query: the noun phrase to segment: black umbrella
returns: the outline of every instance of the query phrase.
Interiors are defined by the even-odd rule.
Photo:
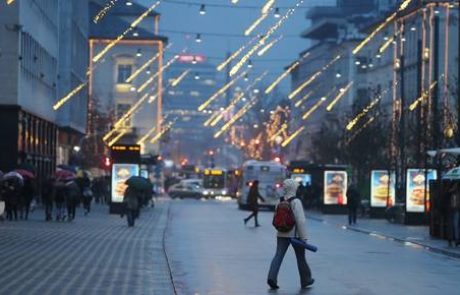
[[[132,188],[139,190],[148,190],[152,188],[152,183],[147,179],[143,177],[139,176],[132,176],[127,180],[126,179],[125,184]]]

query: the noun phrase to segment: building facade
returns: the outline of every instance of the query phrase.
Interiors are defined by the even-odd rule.
[[[88,121],[89,138],[100,138],[105,137],[105,144],[101,142],[93,147],[96,154],[103,154],[106,144],[110,145],[116,143],[142,144],[143,153],[157,154],[159,149],[158,142],[152,144],[149,140],[160,131],[160,122],[162,115],[163,75],[160,69],[163,63],[163,51],[166,38],[156,35],[159,16],[156,12],[151,12],[140,24],[137,28],[129,33],[115,46],[98,59],[98,55],[112,42],[119,36],[128,29],[133,21],[148,9],[134,3],[130,6],[120,5],[114,6],[110,12],[96,24],[92,20],[103,7],[101,1],[91,1],[90,6],[90,36],[89,41],[91,74],[89,79],[90,115]],[[100,116],[108,118],[108,123],[101,127],[96,122]]]
[[[85,127],[86,108],[84,94],[73,107],[74,119],[72,124],[67,124],[65,109],[54,111],[53,106],[62,94],[73,87],[66,81],[76,69],[68,61],[80,62],[78,66],[84,68],[87,63],[85,46],[81,47],[87,35],[86,25],[81,22],[73,25],[75,30],[67,31],[64,15],[71,16],[71,20],[84,19],[88,13],[87,1],[70,1],[48,0],[38,1],[16,1],[10,5],[0,2],[0,77],[2,81],[2,90],[0,94],[0,135],[2,139],[0,146],[2,153],[0,157],[0,169],[8,171],[23,163],[34,165],[38,178],[48,177],[53,172],[57,164],[59,130],[66,130],[65,132],[81,134]],[[69,44],[76,47],[71,56],[62,46],[70,46],[64,39],[64,35],[74,41]],[[81,75],[77,70],[74,75]]]

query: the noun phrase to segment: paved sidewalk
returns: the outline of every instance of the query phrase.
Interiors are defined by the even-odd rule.
[[[447,241],[439,239],[432,238],[429,233],[429,226],[411,226],[400,224],[394,224],[390,223],[385,219],[358,218],[357,224],[352,226],[348,226],[347,215],[329,215],[323,214],[317,211],[307,211],[307,217],[314,220],[338,226],[344,229],[371,235],[377,238],[388,239],[403,243],[405,245],[411,247],[421,247],[432,252],[438,253],[460,259],[460,247],[449,247]]]
[[[75,222],[45,222],[43,211],[35,211],[30,221],[6,222],[0,223],[0,294],[169,294],[175,294],[172,283],[163,245],[163,239],[169,207],[169,201],[158,201],[156,207],[143,210],[134,228],[128,228],[126,218],[109,214],[106,206],[95,206],[89,216],[84,217],[80,208]]]

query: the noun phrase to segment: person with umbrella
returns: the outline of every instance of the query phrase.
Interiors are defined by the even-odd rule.
[[[2,189],[2,195],[5,200],[6,214],[7,220],[12,221],[13,219],[18,220],[18,214],[19,196],[23,183],[23,179],[21,175],[16,172],[10,172],[5,174],[3,178]]]
[[[65,184],[66,190],[66,199],[67,211],[68,221],[73,221],[75,218],[76,207],[81,193],[79,187],[75,181],[76,180],[70,179],[72,180],[68,180]]]
[[[93,196],[93,193],[91,189],[91,181],[87,172],[82,170],[81,170],[77,172],[77,177],[76,181],[80,189],[81,195],[81,197],[85,211],[85,215],[89,214],[91,210],[91,204]]]
[[[128,186],[125,192],[123,201],[125,205],[126,212],[128,220],[128,226],[134,226],[134,222],[136,218],[139,218],[140,208],[147,190],[151,189],[151,185],[150,181],[145,178],[138,176],[132,176],[124,183]]]
[[[53,199],[55,203],[56,207],[56,221],[65,221],[65,204],[67,197],[67,190],[65,184],[67,182],[75,179],[77,175],[71,171],[58,168],[55,174],[55,181],[53,187]]]
[[[35,175],[30,171],[23,169],[14,170],[23,177],[24,183],[23,187],[20,194],[19,203],[20,219],[24,219],[27,220],[29,215],[30,207],[36,191],[35,180]]]

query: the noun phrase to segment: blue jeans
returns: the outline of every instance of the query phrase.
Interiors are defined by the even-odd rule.
[[[276,253],[271,263],[271,264],[268,276],[268,280],[272,280],[273,282],[277,283],[277,279],[280,267],[284,258],[286,252],[288,248],[291,243],[289,238],[285,238],[277,237],[277,248]],[[312,277],[311,271],[306,261],[305,254],[305,248],[296,244],[292,244],[295,252],[299,274],[300,278],[301,286],[306,286]]]

